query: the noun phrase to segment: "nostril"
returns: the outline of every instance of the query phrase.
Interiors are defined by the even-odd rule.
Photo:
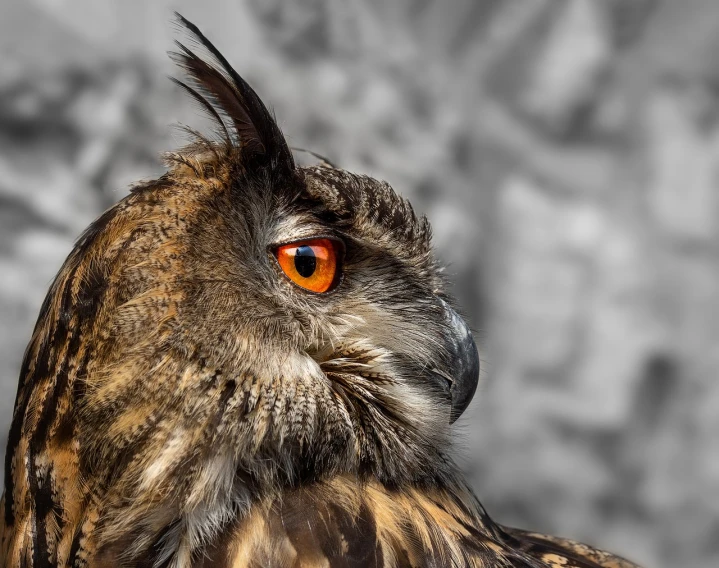
[[[451,400],[452,394],[451,393],[454,380],[446,373],[440,370],[434,369],[429,372],[435,378],[435,382],[437,385],[447,397],[447,398]]]

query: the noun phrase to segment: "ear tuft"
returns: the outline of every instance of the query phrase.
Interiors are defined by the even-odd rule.
[[[191,85],[175,80],[175,82],[204,107],[217,124],[224,142],[228,148],[239,147],[243,165],[247,168],[258,166],[268,166],[273,169],[294,170],[295,166],[292,154],[274,118],[257,94],[195,25],[176,12],[176,16],[181,26],[190,32],[190,37],[209,53],[208,60],[204,60],[180,42],[176,42],[180,52],[170,53],[174,61],[186,71],[190,78]]]

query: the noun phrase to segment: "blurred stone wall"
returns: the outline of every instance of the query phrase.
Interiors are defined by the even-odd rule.
[[[572,536],[624,553],[650,568],[719,566],[719,368],[719,4],[710,0],[417,0],[332,2],[328,0],[218,0],[199,5],[190,1],[5,0],[0,11],[0,428],[7,432],[22,353],[47,287],[80,231],[100,212],[124,195],[130,182],[160,173],[158,154],[183,142],[167,125],[177,120],[201,126],[196,110],[167,82],[164,50],[172,47],[171,7],[197,21],[274,108],[292,145],[315,150],[345,167],[387,179],[432,219],[436,245],[483,350],[484,379],[468,415],[460,421],[461,461],[488,510],[501,522]]]

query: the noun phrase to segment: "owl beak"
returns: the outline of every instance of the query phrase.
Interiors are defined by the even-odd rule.
[[[449,364],[446,377],[450,383],[449,389],[451,400],[451,406],[450,423],[454,423],[470,404],[478,385],[480,366],[478,351],[470,330],[464,321],[450,306],[443,302],[445,309],[445,314],[451,333],[446,346],[449,356]]]

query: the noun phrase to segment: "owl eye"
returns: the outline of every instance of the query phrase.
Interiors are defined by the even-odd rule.
[[[317,293],[328,292],[338,284],[341,276],[340,263],[342,252],[342,246],[339,241],[327,238],[318,238],[278,246],[275,252],[278,262],[285,275],[294,283],[307,290]]]

